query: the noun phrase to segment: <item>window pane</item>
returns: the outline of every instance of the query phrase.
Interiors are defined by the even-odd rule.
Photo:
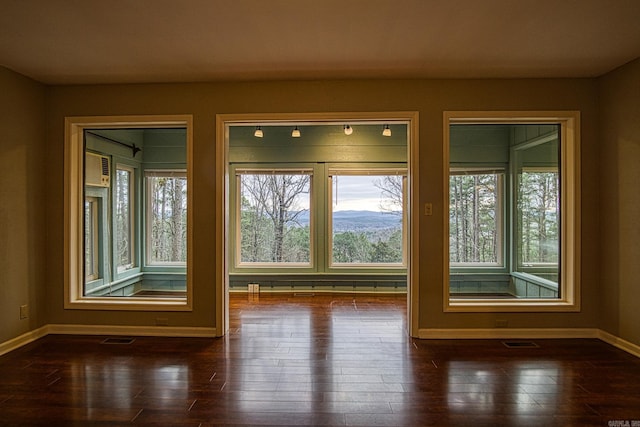
[[[449,193],[450,201],[449,211],[450,231],[450,263],[455,264],[495,264],[502,263],[500,254],[499,203],[501,181],[502,176],[498,174],[460,174],[450,176],[450,189]]]
[[[518,249],[520,270],[525,270],[536,265],[546,265],[553,264],[557,266],[559,258],[558,222],[559,214],[559,187],[558,174],[554,172],[528,172],[524,171],[519,175],[518,198],[519,242]]]
[[[311,173],[281,173],[243,173],[239,175],[240,231],[240,263],[279,264],[298,264],[309,265],[311,260],[310,208],[311,192]]]
[[[187,181],[185,176],[148,176],[149,202],[149,224],[148,228],[149,236],[148,259],[151,264],[166,263],[186,263],[187,247],[186,237],[187,227]]]
[[[551,123],[470,124],[450,124],[449,231],[450,295],[468,298],[559,298],[559,278],[560,246],[559,242],[560,206],[560,182],[559,165],[560,125]]]
[[[403,201],[404,195],[404,177],[400,175],[336,175],[332,175],[332,214],[331,218],[332,230],[332,264],[345,265],[372,265],[393,264],[399,266],[404,265]]]
[[[132,183],[132,171],[123,169],[117,169],[116,178],[115,213],[114,211],[115,227],[116,264],[118,271],[122,271],[133,266],[133,243],[132,216],[133,212]]]
[[[98,277],[97,258],[98,254],[97,247],[97,201],[93,198],[85,198],[84,209],[84,227],[85,271],[85,280],[93,280]]]

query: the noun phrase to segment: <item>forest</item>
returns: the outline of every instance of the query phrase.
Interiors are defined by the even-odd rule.
[[[514,237],[513,241],[516,246],[517,260],[520,266],[557,263],[559,250],[559,180],[557,172],[537,171],[525,171],[516,175],[514,212],[505,209],[501,200],[507,192],[504,188],[504,174],[492,173],[450,174],[450,200],[449,211],[450,233],[450,262],[463,264],[476,263],[500,264],[504,261],[500,259],[504,222],[503,215],[515,214],[515,228],[512,232]]]

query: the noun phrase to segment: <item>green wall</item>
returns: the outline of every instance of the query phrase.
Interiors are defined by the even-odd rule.
[[[48,210],[46,204],[46,171],[45,98],[45,87],[21,75],[0,67],[0,164],[0,344],[39,327],[47,323],[47,310],[51,302],[46,300],[46,214]],[[27,305],[30,313],[28,319],[20,319],[20,305]]]
[[[342,125],[330,125],[298,126],[301,131],[301,138],[291,138],[292,126],[262,126],[264,138],[253,137],[254,126],[231,126],[229,130],[229,163],[254,163],[339,162],[407,162],[407,124],[391,124],[392,137],[382,136],[382,125],[354,125],[352,135],[345,135]]]
[[[172,326],[215,326],[215,258],[215,196],[215,116],[222,113],[266,113],[342,111],[419,111],[420,196],[416,203],[433,203],[433,215],[420,217],[418,235],[420,264],[420,328],[492,328],[497,317],[508,320],[510,327],[599,327],[639,345],[638,284],[637,208],[640,202],[637,186],[640,97],[640,64],[636,61],[598,79],[472,80],[373,80],[285,82],[55,86],[46,87],[0,67],[2,118],[0,149],[1,156],[0,225],[0,343],[46,324],[153,325],[158,313],[67,310],[63,308],[64,283],[63,266],[64,171],[63,154],[65,116],[161,114],[192,114],[194,119],[194,253],[194,312],[163,314]],[[442,313],[443,250],[444,234],[442,114],[445,110],[581,110],[582,235],[581,242],[582,311],[578,313]],[[19,304],[29,303],[32,317],[25,321],[18,320]]]
[[[51,301],[63,301],[62,223],[63,162],[62,153],[64,116],[76,115],[193,114],[193,181],[191,185],[194,208],[193,255],[194,311],[186,313],[166,313],[170,326],[215,326],[215,282],[219,276],[213,261],[222,254],[216,253],[214,219],[220,207],[215,206],[216,114],[246,113],[419,111],[420,196],[414,203],[433,203],[433,216],[420,216],[419,233],[413,236],[419,246],[420,271],[419,284],[420,328],[493,328],[496,318],[507,319],[511,327],[597,327],[599,314],[597,295],[597,242],[584,237],[582,250],[583,304],[580,313],[515,313],[511,314],[469,313],[465,314],[443,313],[443,247],[445,236],[442,217],[446,210],[443,201],[443,110],[580,110],[582,115],[582,156],[588,172],[583,175],[583,193],[598,193],[598,181],[592,164],[597,156],[597,136],[596,81],[592,79],[550,79],[546,80],[386,80],[269,82],[72,86],[51,86],[48,101],[48,127],[47,154],[50,160],[47,172],[51,177],[47,182],[47,199],[52,208],[46,224],[54,232],[48,244],[47,270],[52,281],[46,297]],[[51,323],[154,325],[157,313],[64,310],[61,304],[52,307],[49,319]],[[585,230],[597,230],[597,212],[585,208],[582,219]]]
[[[600,200],[593,200],[593,206],[597,206],[600,213],[600,224],[601,262],[599,298],[602,309],[602,328],[611,333],[635,344],[640,345],[640,277],[640,188],[640,60],[636,60],[599,79],[600,111],[601,128],[598,160],[594,173],[600,174]]]

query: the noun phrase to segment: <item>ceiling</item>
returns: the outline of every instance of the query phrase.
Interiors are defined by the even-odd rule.
[[[640,0],[180,0],[0,0],[0,65],[47,84],[62,84],[260,80],[383,78],[498,78],[593,77],[601,75],[640,56]]]

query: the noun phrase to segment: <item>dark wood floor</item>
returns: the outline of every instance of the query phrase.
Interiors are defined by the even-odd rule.
[[[501,340],[413,340],[405,334],[405,296],[321,295],[262,295],[255,299],[242,294],[231,296],[232,327],[229,335],[221,339],[137,338],[130,344],[103,344],[104,336],[48,336],[0,358],[0,425],[162,425],[177,426],[236,425],[479,426],[611,426],[614,421],[629,421],[628,427],[640,425],[640,360],[598,340],[535,340],[535,348],[507,348]]]

